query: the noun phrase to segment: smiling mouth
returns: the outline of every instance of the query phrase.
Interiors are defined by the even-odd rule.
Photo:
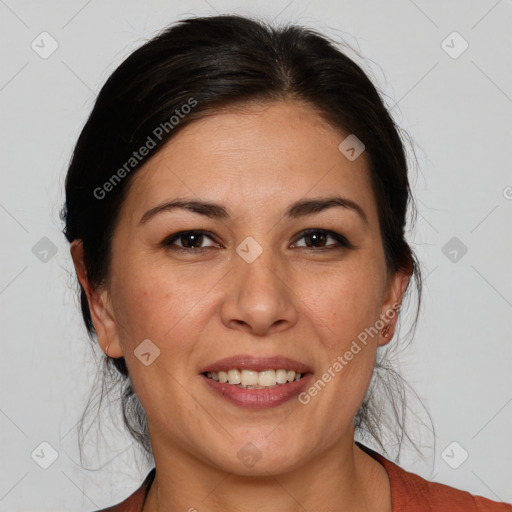
[[[203,375],[208,378],[218,382],[232,385],[235,387],[247,389],[268,389],[287,384],[294,381],[297,381],[304,377],[305,373],[300,373],[293,370],[281,369],[276,370],[272,369],[262,371],[258,371],[247,369],[241,369],[234,368],[227,371],[211,372],[204,372]]]

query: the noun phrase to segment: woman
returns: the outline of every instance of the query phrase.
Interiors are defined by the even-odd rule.
[[[108,365],[126,380],[122,407],[129,430],[154,459],[155,467],[135,494],[108,510],[155,512],[182,510],[329,510],[385,512],[407,510],[511,511],[511,506],[423,480],[353,439],[357,427],[376,433],[369,390],[379,350],[393,338],[402,301],[412,279],[420,286],[419,264],[404,237],[407,207],[411,200],[404,149],[398,132],[378,93],[361,69],[323,37],[299,26],[277,29],[236,15],[183,20],[135,51],[108,79],[79,138],[66,179],[65,231],[81,288],[81,308],[88,331],[106,353]],[[130,416],[134,402],[143,408]]]

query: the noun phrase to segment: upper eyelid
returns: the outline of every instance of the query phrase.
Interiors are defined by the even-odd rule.
[[[297,236],[294,243],[303,238],[309,234],[317,231],[324,232],[327,236],[331,236],[339,245],[348,247],[349,248],[356,248],[349,240],[346,236],[341,233],[328,229],[320,228],[307,228],[299,233],[299,236]]]
[[[204,230],[199,229],[185,230],[177,232],[168,236],[164,239],[162,243],[165,244],[172,245],[171,242],[175,242],[177,240],[182,236],[186,235],[190,233],[199,233],[204,236],[208,237],[211,241],[218,244],[213,235],[209,232]]]

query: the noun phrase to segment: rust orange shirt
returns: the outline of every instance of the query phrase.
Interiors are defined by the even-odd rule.
[[[512,505],[507,503],[494,501],[438,483],[430,482],[415,474],[407,471],[367,447],[357,443],[357,444],[385,467],[390,480],[392,500],[392,512],[512,512]],[[141,512],[145,498],[155,476],[155,468],[153,468],[139,488],[121,503],[97,512]]]

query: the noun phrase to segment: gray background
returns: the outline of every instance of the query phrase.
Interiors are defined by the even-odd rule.
[[[173,1],[44,1],[0,0],[0,106],[1,110],[0,221],[1,244],[0,309],[2,331],[0,425],[0,511],[86,511],[113,504],[135,490],[151,465],[139,462],[130,438],[115,429],[116,407],[102,416],[104,438],[95,438],[93,425],[86,469],[79,465],[76,424],[88,398],[96,367],[73,293],[72,264],[58,215],[63,199],[63,179],[73,146],[102,84],[120,62],[146,39],[172,21],[184,16],[234,12],[259,15],[278,22],[292,21],[314,27],[336,39],[342,38],[360,51],[362,58],[352,55],[369,72],[384,94],[398,124],[412,135],[420,170],[411,169],[411,178],[419,210],[416,227],[408,236],[425,269],[424,306],[414,341],[401,357],[401,370],[430,412],[436,431],[429,459],[420,460],[408,449],[401,465],[428,478],[497,500],[512,501],[512,339],[509,328],[512,309],[512,178],[510,152],[512,137],[512,1],[319,1],[287,0],[234,2],[221,0]],[[59,456],[46,470],[33,460],[48,458],[52,450],[41,442],[49,443]],[[40,54],[51,49],[52,40],[40,33],[47,31],[59,46],[47,59]],[[470,47],[459,55],[466,40]],[[470,456],[461,464],[465,451]]]

